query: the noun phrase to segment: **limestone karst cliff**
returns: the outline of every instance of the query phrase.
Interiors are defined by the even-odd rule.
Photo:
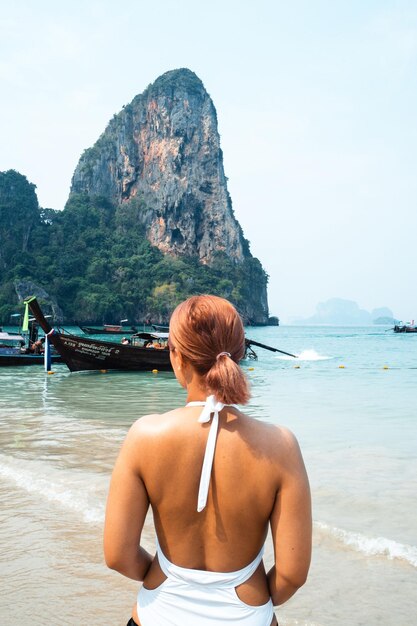
[[[217,252],[223,253],[238,265],[252,258],[248,243],[234,214],[225,176],[215,107],[201,80],[187,68],[166,72],[114,117],[94,146],[84,151],[72,178],[71,195],[85,193],[91,196],[104,196],[120,207],[127,203],[136,203],[138,225],[144,226],[148,240],[165,254],[177,256],[197,256],[202,264],[211,264]],[[251,297],[246,306],[245,316],[254,323],[267,323],[268,315],[266,276],[260,265],[253,264],[247,278],[251,283]]]

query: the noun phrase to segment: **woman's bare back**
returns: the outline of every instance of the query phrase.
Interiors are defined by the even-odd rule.
[[[179,566],[216,571],[232,571],[242,568],[257,555],[266,537],[268,521],[272,511],[279,486],[281,465],[279,451],[282,434],[278,428],[246,416],[235,408],[226,407],[221,411],[207,506],[202,512],[197,512],[197,497],[201,471],[210,424],[198,423],[201,407],[185,407],[166,414],[142,417],[138,447],[138,468],[148,494],[154,515],[156,529],[162,549],[168,558]]]
[[[163,553],[175,564],[185,568],[224,572],[239,570],[252,561],[263,546],[280,481],[279,444],[282,433],[279,428],[256,420],[231,407],[224,407],[219,416],[219,426],[207,505],[203,511],[197,513],[197,496],[202,466],[210,424],[198,423],[201,407],[186,407],[161,415],[147,416],[141,420],[138,459],[140,474],[146,488],[152,508],[156,530]],[[261,605],[268,601],[269,593],[265,570],[262,562],[251,578],[235,590],[243,601],[254,606]],[[166,579],[156,558],[144,581],[145,588],[154,589]]]

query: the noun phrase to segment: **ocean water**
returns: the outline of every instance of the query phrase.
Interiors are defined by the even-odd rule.
[[[243,366],[252,384],[252,399],[247,410],[255,418],[289,426],[299,439],[312,487],[314,527],[314,552],[308,583],[277,614],[281,626],[414,626],[417,622],[416,576],[417,572],[417,336],[396,335],[382,327],[284,327],[247,329],[247,337],[299,355],[297,360],[257,348],[259,360],[245,362]],[[104,568],[101,543],[105,501],[110,474],[121,442],[132,421],[146,413],[167,410],[185,402],[185,396],[171,373],[70,373],[64,365],[54,365],[55,375],[46,375],[41,367],[0,369],[0,555],[3,578],[0,605],[0,623],[6,626],[28,619],[32,625],[98,623],[125,626],[138,585]],[[144,542],[151,550],[154,541],[151,520],[147,522]],[[266,552],[267,566],[273,560],[269,543]]]

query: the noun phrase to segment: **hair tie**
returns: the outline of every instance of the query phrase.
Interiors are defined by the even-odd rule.
[[[216,356],[216,360],[217,360],[221,357],[224,356],[231,357],[231,354],[228,352],[221,352]]]

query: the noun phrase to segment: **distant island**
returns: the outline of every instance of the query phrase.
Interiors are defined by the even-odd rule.
[[[296,318],[291,320],[291,323],[303,325],[347,325],[364,326],[373,324],[386,325],[392,325],[399,322],[394,317],[393,312],[388,307],[382,307],[374,309],[370,312],[360,308],[356,302],[350,300],[339,298],[332,298],[317,305],[315,314],[308,318]]]

